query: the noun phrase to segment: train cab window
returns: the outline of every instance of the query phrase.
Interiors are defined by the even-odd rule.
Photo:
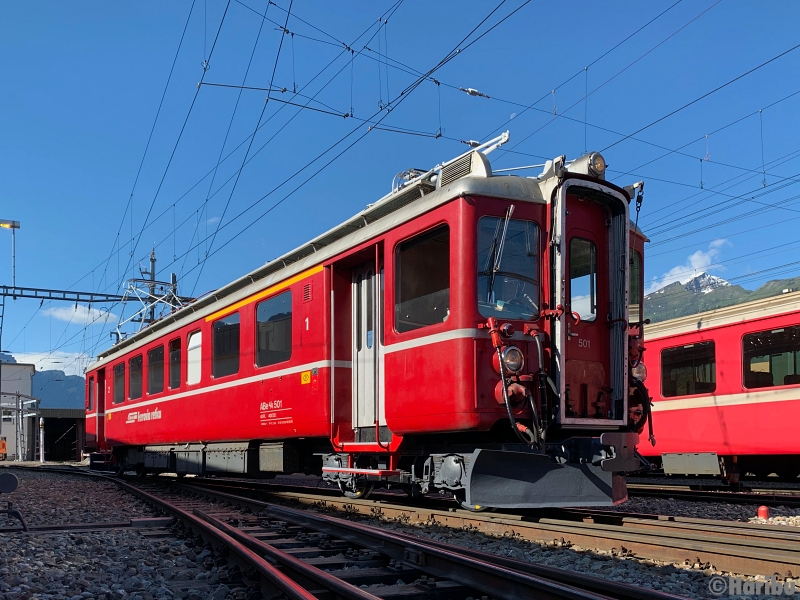
[[[478,223],[477,252],[477,288],[479,313],[484,316],[511,319],[535,319],[538,314],[539,292],[539,263],[538,259],[539,231],[536,222],[514,219],[510,219],[506,230],[504,218],[487,216],[480,219]]]
[[[744,387],[750,389],[786,385],[800,384],[800,326],[793,326],[748,334],[743,337]]]
[[[640,253],[630,248],[629,253],[630,258],[629,261],[630,266],[629,275],[629,309],[628,316],[629,322],[638,322],[642,320],[641,310],[642,304],[641,265],[642,261]]]
[[[201,378],[201,360],[202,338],[202,332],[198,330],[189,334],[187,338],[187,378],[186,382],[190,385],[199,383]]]
[[[113,384],[113,403],[118,404],[124,402],[125,386],[125,366],[123,362],[118,364],[113,367],[113,376],[114,380]]]
[[[147,356],[147,367],[148,377],[147,394],[156,394],[164,391],[164,347],[162,345],[148,351]]]
[[[128,383],[129,389],[129,399],[137,399],[142,397],[142,386],[143,364],[143,358],[141,354],[129,360],[129,379]]]
[[[239,368],[240,340],[240,316],[238,312],[222,318],[213,323],[213,346],[212,375],[216,378],[238,373]]]
[[[169,389],[175,389],[180,387],[181,379],[181,342],[180,337],[169,341]]]
[[[595,321],[597,317],[597,255],[596,246],[592,241],[575,237],[570,241],[569,254],[570,296],[570,310],[579,314],[581,321]]]
[[[289,360],[292,352],[292,291],[286,291],[258,304],[256,312],[256,348],[256,364],[260,367],[266,366]]]
[[[430,325],[444,322],[449,318],[450,296],[450,235],[449,226],[444,225],[399,244],[396,253],[396,269],[397,273],[395,307],[395,326],[397,331],[401,333],[415,330]]]
[[[88,402],[87,409],[90,411],[94,410],[95,383],[94,378],[90,377],[88,380]]]
[[[716,371],[715,348],[714,342],[710,341],[664,349],[661,353],[661,373],[662,393],[663,397],[670,397],[712,393],[716,388]]]

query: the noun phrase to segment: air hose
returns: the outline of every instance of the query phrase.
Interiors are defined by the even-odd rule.
[[[647,389],[641,381],[634,378],[633,381],[633,386],[638,390],[642,397],[642,406],[643,416],[641,421],[636,424],[636,429],[639,430],[643,429],[646,423],[648,426],[649,440],[652,446],[656,446],[656,440],[653,433],[653,428],[651,406],[651,401]]]
[[[534,410],[534,428],[538,431],[533,431],[529,428],[515,420],[511,407],[507,389],[505,369],[500,348],[495,349],[499,359],[502,392],[504,402],[512,429],[520,440],[524,443],[528,445],[534,444],[539,446],[538,428],[536,424],[536,413],[533,402],[531,405]]]
[[[543,368],[543,351],[541,341],[537,333],[533,336],[537,347],[538,365],[538,374],[540,404],[542,415],[541,425],[539,422],[532,394],[530,398],[534,421],[534,426],[537,430],[542,444],[544,443],[549,422],[548,414],[549,412],[549,403],[547,400],[547,389],[548,377]]]

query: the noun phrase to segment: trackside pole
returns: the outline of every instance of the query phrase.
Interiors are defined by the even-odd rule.
[[[43,464],[45,463],[44,446],[44,418],[40,416],[39,423],[39,435],[40,463]]]

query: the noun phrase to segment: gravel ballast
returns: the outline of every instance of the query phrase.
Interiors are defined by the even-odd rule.
[[[0,600],[65,600],[110,599],[150,600],[155,599],[196,600],[252,600],[261,596],[258,590],[236,567],[229,567],[226,560],[198,539],[177,537],[166,530],[156,532],[126,528],[76,533],[0,533]],[[85,477],[14,470],[21,482],[17,491],[0,497],[21,510],[30,526],[76,523],[115,523],[137,518],[160,516],[138,499],[122,491],[113,483],[94,480]],[[1,527],[19,525],[16,521],[5,522],[4,515],[0,520]]]
[[[88,598],[146,600],[160,598],[183,600],[249,600],[260,597],[254,583],[198,538],[178,538],[166,530],[154,535],[128,528],[78,533],[0,533],[0,599],[83,600]],[[708,588],[713,577],[730,576],[702,565],[674,564],[635,557],[626,551],[608,552],[550,541],[532,542],[513,537],[494,536],[467,529],[453,529],[434,524],[410,524],[399,520],[346,515],[372,525],[506,557],[610,579],[691,598],[717,598]],[[22,482],[17,492],[1,497],[22,510],[31,526],[73,523],[105,523],[160,516],[141,501],[119,489],[114,483],[76,476],[30,471],[16,471]],[[623,510],[719,519],[745,520],[754,513],[736,512],[747,508],[737,505],[723,505],[734,512],[722,512],[710,504],[636,497],[619,508]],[[0,526],[11,526],[17,523],[0,521]],[[749,577],[744,580],[765,580]]]

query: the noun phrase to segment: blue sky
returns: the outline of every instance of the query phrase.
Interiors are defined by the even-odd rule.
[[[490,156],[494,168],[534,164],[561,154],[573,159],[587,150],[604,150],[615,183],[647,182],[640,224],[652,240],[646,255],[647,286],[654,288],[704,269],[753,290],[767,280],[800,275],[796,261],[800,212],[798,128],[800,49],[789,53],[628,139],[623,138],[799,44],[800,4],[786,0],[768,5],[727,0],[558,4],[531,2],[438,70],[398,102],[397,95],[449,53],[498,3],[434,3],[417,1],[358,3],[294,2],[287,22],[288,0],[269,5],[263,0],[189,0],[166,3],[51,2],[3,4],[0,22],[0,48],[5,57],[0,110],[0,217],[23,222],[17,237],[17,285],[117,292],[155,244],[161,274],[178,271],[182,293],[197,295],[219,287],[352,215],[389,191],[393,175],[410,167],[427,168],[466,150],[459,140],[483,140],[508,128],[512,142]],[[80,306],[8,300],[2,346],[20,358],[79,373],[90,357],[108,346],[120,307],[101,314]],[[10,284],[11,235],[0,230],[0,283]],[[468,43],[524,3],[506,0],[469,39]],[[362,121],[377,113],[383,125],[427,134],[411,135],[368,128]],[[204,83],[279,89],[265,108],[266,91],[196,84]],[[352,136],[287,182],[283,182],[350,132]],[[153,125],[184,28],[185,33],[157,121]],[[236,177],[259,119],[261,124],[240,177]],[[312,95],[316,112],[276,101],[307,102]],[[458,87],[478,89],[490,98],[468,96]],[[392,99],[392,111],[379,112]]]

